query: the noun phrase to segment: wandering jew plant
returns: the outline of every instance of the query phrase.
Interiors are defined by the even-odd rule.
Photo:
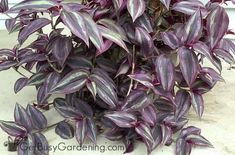
[[[36,147],[32,150],[22,150],[21,144],[32,146],[40,142],[46,149],[48,142],[42,133],[49,128],[44,112],[54,107],[59,114],[63,116],[64,120],[55,125],[55,131],[61,138],[68,139],[75,137],[81,146],[86,138],[95,143],[99,134],[105,134],[108,140],[122,140],[126,147],[125,154],[134,151],[136,141],[142,142],[146,145],[148,154],[161,145],[169,145],[176,143],[175,155],[189,155],[193,146],[213,147],[211,143],[201,135],[201,131],[198,127],[186,126],[188,121],[187,117],[188,111],[192,107],[198,116],[202,117],[204,109],[203,95],[212,89],[218,81],[224,81],[220,74],[222,69],[221,60],[230,64],[234,64],[235,44],[230,40],[223,37],[229,34],[235,35],[234,31],[228,30],[229,19],[224,9],[220,4],[230,0],[211,0],[205,5],[197,0],[82,0],[82,2],[67,3],[60,0],[26,0],[19,3],[9,9],[7,0],[1,0],[0,11],[10,17],[12,13],[18,14],[13,18],[6,20],[6,27],[9,33],[18,33],[18,44],[11,49],[0,49],[1,58],[0,70],[14,69],[23,76],[16,81],[14,89],[16,93],[26,86],[35,86],[37,93],[37,102],[24,108],[19,104],[15,104],[14,121],[0,121],[1,128],[11,136],[15,138],[15,142],[18,146],[17,150],[19,155],[37,154],[36,155],[49,154],[48,150],[41,150]],[[38,34],[37,38],[29,44],[25,44],[26,39],[34,33]],[[55,94],[61,94],[61,98],[55,98],[52,103],[48,99]],[[24,69],[33,75],[26,76],[18,69]],[[204,59],[209,61],[213,67],[209,67],[203,64]],[[173,138],[174,133],[179,133],[177,139]],[[71,33],[64,33],[64,29],[70,30]]]

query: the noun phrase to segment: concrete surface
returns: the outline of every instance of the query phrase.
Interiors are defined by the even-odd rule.
[[[194,148],[191,155],[235,155],[235,70],[227,70],[228,65],[224,64],[224,69],[222,74],[227,83],[218,83],[213,90],[204,96],[205,102],[205,111],[202,120],[198,120],[198,119],[192,110],[189,115],[190,118],[189,125],[192,124],[202,129],[202,134],[213,144],[215,148]],[[13,89],[14,83],[20,76],[12,70],[0,72],[0,120],[13,120],[13,112],[16,101],[22,105],[26,105],[36,100],[36,93],[34,87],[27,87],[17,94],[14,94]],[[114,155],[121,155],[123,151],[122,150],[118,151],[115,147],[123,145],[118,142],[112,142],[104,139],[103,135],[99,135],[97,144],[100,146],[100,150],[93,151],[87,150],[89,151],[62,151],[65,145],[61,142],[65,142],[67,146],[72,145],[78,145],[75,139],[64,141],[56,135],[53,129],[45,133],[50,145],[56,146],[60,144],[62,150],[50,151],[50,155],[63,155],[68,154],[73,155],[77,154],[84,155],[96,154],[97,155],[107,155],[111,153]],[[8,36],[6,32],[0,30],[0,47],[3,48],[12,47],[16,40],[16,34]],[[7,135],[0,129],[0,155],[16,155],[16,152],[7,152],[7,148],[2,145],[7,139]],[[152,155],[174,155],[174,144],[169,147],[164,146],[159,148],[152,153]],[[146,155],[146,150],[143,144],[138,143],[134,152],[129,155]],[[51,112],[46,114],[49,121],[51,124],[62,118],[54,112]],[[113,151],[107,150],[109,146],[114,147]],[[103,144],[106,148],[106,151],[103,150]],[[87,141],[86,146],[91,145]]]

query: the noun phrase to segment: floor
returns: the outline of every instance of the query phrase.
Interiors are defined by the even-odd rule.
[[[205,112],[203,117],[200,121],[192,111],[189,117],[190,118],[189,125],[192,124],[202,129],[202,134],[214,145],[214,149],[208,148],[197,148],[192,150],[192,155],[206,155],[210,154],[217,155],[235,155],[235,70],[227,70],[228,65],[224,64],[224,69],[222,74],[227,83],[218,83],[216,87],[209,93],[204,96],[205,100]],[[0,120],[13,120],[13,112],[16,101],[17,102],[23,105],[30,103],[36,99],[36,93],[34,87],[26,87],[19,94],[14,94],[13,89],[14,83],[19,76],[17,73],[12,70],[0,72]],[[52,147],[50,153],[52,155],[62,155],[70,153],[70,155],[74,155],[78,153],[82,155],[94,154],[99,155],[107,155],[111,153],[115,155],[121,155],[123,151],[118,149],[117,146],[122,146],[121,143],[105,140],[103,135],[98,136],[98,140],[99,148],[95,151],[91,151],[91,144],[88,143],[84,146],[89,146],[86,151],[79,151],[80,148],[72,150],[72,146],[77,144],[75,139],[64,141],[55,134],[53,129],[45,133],[45,135]],[[16,41],[16,35],[9,36],[5,31],[0,31],[0,47],[3,48],[12,47]],[[7,140],[7,135],[0,130],[0,155],[16,155],[16,152],[8,152],[6,147],[2,144]],[[174,155],[174,145],[167,147],[161,147],[154,151],[151,155]],[[137,143],[135,151],[130,155],[146,155],[146,150],[144,145]],[[61,117],[54,114],[57,113],[51,112],[46,114],[49,122],[53,123],[61,119]],[[108,151],[108,146],[113,147],[113,151]],[[65,147],[69,151],[63,151]],[[53,150],[56,146],[57,148],[55,152]]]

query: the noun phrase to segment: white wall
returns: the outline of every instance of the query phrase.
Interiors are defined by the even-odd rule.
[[[5,29],[5,19],[6,19],[8,18],[4,15],[0,13],[0,30],[4,29],[3,30]],[[16,4],[17,3],[21,2],[23,0],[8,0],[9,4],[10,7]]]

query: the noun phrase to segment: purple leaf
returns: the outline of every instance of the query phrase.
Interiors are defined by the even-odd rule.
[[[212,81],[214,80],[210,78],[209,75],[200,75],[200,77],[206,79],[204,80],[200,79],[196,80],[192,86],[192,88],[191,88],[193,91],[199,93],[197,94],[202,94],[206,93],[211,90],[216,83],[216,81]]]
[[[226,33],[228,29],[229,19],[229,18],[224,8],[219,6],[212,10],[211,12],[207,18],[207,24],[206,26],[209,34],[210,48],[212,49],[216,46]]]
[[[63,22],[70,30],[73,34],[80,38],[85,42],[88,47],[89,45],[89,39],[86,25],[84,21],[83,15],[81,13],[69,10],[64,10],[62,11],[60,16]]]
[[[135,127],[135,130],[142,138],[147,140],[151,142],[152,144],[154,141],[153,137],[150,126],[146,125],[148,124],[141,123],[139,124]]]
[[[219,81],[224,82],[225,81],[222,76],[213,69],[208,67],[204,67],[201,69],[201,73],[208,74],[211,78],[212,79],[215,81]]]
[[[189,110],[191,106],[190,95],[187,91],[181,90],[179,90],[176,94],[175,99],[176,105],[177,105],[175,113],[175,116],[177,120],[186,114]]]
[[[153,89],[153,90],[155,94],[165,97],[166,99],[174,104],[175,104],[174,99],[173,101],[173,96],[171,92],[167,92],[163,90],[161,86],[158,86]]]
[[[133,22],[144,13],[146,5],[145,6],[145,1],[143,0],[127,0],[127,8],[132,18]]]
[[[107,51],[112,47],[113,43],[113,42],[109,40],[105,40],[103,46],[102,44],[102,48],[99,50],[98,51],[97,49],[96,56],[98,56]]]
[[[26,26],[19,32],[18,40],[20,44],[24,44],[23,43],[29,36],[30,35],[35,32],[47,25],[51,22],[51,21],[45,18],[41,18],[37,19],[31,22]]]
[[[91,41],[95,46],[98,50],[101,50],[104,43],[103,44],[103,40],[102,37],[101,32],[98,27],[98,26],[89,14],[85,13],[80,14],[83,16],[83,20],[86,26],[86,30],[89,37]]]
[[[113,85],[113,81],[108,77],[103,76],[105,75],[99,75],[97,72],[91,75],[91,79],[96,83],[97,89],[97,93],[100,98],[111,107],[115,108],[118,101],[117,94],[115,90],[116,90],[115,86]]]
[[[204,136],[199,135],[191,134],[193,135],[189,135],[186,137],[186,141],[191,144],[199,146],[209,147],[213,147],[213,146],[208,140],[203,137]]]
[[[181,119],[176,120],[173,114],[171,115],[167,114],[169,115],[167,116],[163,119],[163,123],[168,126],[172,128],[170,129],[172,129],[174,133],[178,131],[183,128],[188,121],[185,117],[179,118]]]
[[[204,102],[202,96],[202,95],[195,93],[192,92],[191,95],[191,102],[194,109],[198,116],[201,118],[204,111]]]
[[[183,138],[187,137],[189,135],[193,135],[191,134],[196,135],[200,135],[201,133],[201,129],[198,128],[193,126],[190,126],[181,130],[180,137]]]
[[[28,81],[28,78],[22,78],[18,79],[15,83],[14,88],[14,92],[17,93],[23,88],[27,85]]]
[[[115,77],[115,78],[119,76],[120,75],[126,74],[128,72],[130,68],[129,64],[127,59],[125,59],[120,65]]]
[[[60,75],[58,73],[54,72],[53,72],[49,74],[48,74],[45,80],[43,85],[39,88],[37,96],[37,100],[39,104],[41,104],[45,102],[50,96],[50,93],[53,87],[54,88],[56,86],[60,79]]]
[[[179,138],[178,140],[177,138],[176,145],[176,155],[190,155],[192,146],[185,141],[185,139]]]
[[[233,41],[226,38],[224,39],[223,39],[220,41],[219,48],[223,49],[228,52],[230,52],[234,54],[235,54],[235,45]]]
[[[21,125],[27,129],[27,131],[31,131],[32,129],[32,122],[30,117],[26,111],[20,104],[16,103],[14,111],[14,116],[15,122]]]
[[[87,137],[89,137],[91,141],[95,144],[96,144],[97,138],[97,130],[94,120],[90,118],[87,118]]]
[[[53,42],[52,53],[55,57],[61,66],[63,66],[66,60],[72,49],[72,40],[70,38],[66,37],[59,37]]]
[[[105,133],[105,137],[110,140],[114,141],[115,140],[121,140],[124,136],[122,134],[122,130],[121,130],[118,128],[114,128],[110,130]]]
[[[119,10],[120,9],[122,5],[124,0],[112,0],[114,6],[116,10]]]
[[[93,81],[88,81],[90,80],[86,81],[86,86],[93,96],[94,100],[96,99],[97,90],[96,85],[97,84]]]
[[[12,19],[7,19],[5,22],[5,24],[6,28],[9,33],[12,32],[13,29],[16,24],[16,18],[10,18]]]
[[[171,0],[160,0],[165,6],[167,9],[168,11],[169,9]]]
[[[67,5],[65,6],[69,6],[71,10],[73,10],[79,12],[84,9],[88,9],[86,8],[88,7],[80,3],[73,2],[69,2],[65,4]],[[63,0],[58,0],[56,1],[60,2]]]
[[[199,65],[198,60],[194,52],[191,51],[184,47],[181,47],[178,52],[178,54],[180,62],[180,68],[185,79],[189,87],[194,82],[197,76],[199,69]]]
[[[35,141],[35,144],[38,144],[34,147],[35,149],[35,154],[48,155],[49,153],[49,149],[46,148],[49,148],[48,142],[45,136],[42,134],[38,132],[39,133],[35,133],[34,132],[33,137]],[[42,149],[43,148],[45,149]]]
[[[10,8],[9,12],[17,12],[23,9],[32,9],[36,11],[44,11],[52,7],[56,6],[57,3],[53,2],[55,1],[49,0],[25,0],[17,4]]]
[[[22,136],[23,137],[26,133],[27,132],[26,129],[22,126],[18,125],[14,122],[6,121],[0,121],[0,126],[2,129],[4,131],[11,136],[16,137]]]
[[[61,137],[61,138],[66,139],[70,139],[74,137],[74,130],[72,126],[68,123],[64,121],[61,122],[57,125],[55,129],[55,133]]]
[[[152,149],[154,149],[161,144],[162,139],[161,128],[159,125],[155,125],[152,129],[152,133],[154,140],[152,147]]]
[[[33,53],[29,52],[31,53],[27,53],[27,55],[20,56],[20,61],[17,65],[19,66],[23,64],[37,61],[39,62],[40,61],[45,61],[46,59],[45,55],[40,53],[35,53],[31,52]]]
[[[161,33],[161,37],[165,44],[172,48],[173,49],[174,49],[178,48],[180,44],[180,40],[179,39],[175,34],[174,32],[170,31],[168,32],[163,32]]]
[[[130,42],[131,41],[132,43],[136,43],[135,34],[135,27],[133,23],[132,22],[128,22],[124,24],[123,27],[127,36]]]
[[[101,19],[97,22],[100,24],[113,31],[114,32],[118,33],[121,37],[122,39],[123,40],[128,42],[128,40],[124,30],[119,23],[114,21],[115,20],[111,20],[107,18],[103,19]]]
[[[220,63],[218,63],[218,62],[212,54],[212,53],[209,48],[205,43],[199,41],[198,43],[197,41],[197,43],[193,45],[193,49],[196,50],[194,51],[203,55],[208,59],[209,59],[210,62],[220,71],[221,71],[222,67]]]
[[[87,123],[86,119],[83,119],[76,122],[76,129],[75,134],[77,142],[78,140],[79,145],[82,145],[85,139],[87,132]]]
[[[130,140],[126,138],[127,139],[123,140],[123,142],[125,146],[126,149],[125,150],[123,154],[130,153],[134,151],[134,144],[133,140]]]
[[[144,29],[149,33],[153,32],[153,29],[151,21],[147,14],[144,13],[143,15],[136,19],[135,23],[134,24],[138,27],[140,27]]]
[[[171,91],[173,88],[175,81],[174,76],[175,78],[175,69],[173,64],[170,58],[169,58],[165,55],[160,55],[156,60],[155,64],[155,68],[157,75],[158,79],[161,83],[162,86],[165,91]]]
[[[115,111],[117,112],[113,112],[111,113],[105,114],[105,117],[109,118],[111,120],[118,126],[122,128],[129,128],[134,127],[135,123],[136,125],[137,119],[135,116],[136,115],[134,115],[129,112]]]
[[[90,60],[85,57],[78,55],[70,55],[67,60],[66,64],[73,69],[86,69],[84,70],[88,69],[91,69],[93,66]]]
[[[132,91],[130,95],[128,96],[124,102],[124,105],[122,106],[122,110],[129,111],[134,111],[139,110],[149,105],[150,104],[150,100],[147,93],[144,91]]]
[[[129,51],[124,41],[123,40],[122,36],[117,32],[114,31],[103,26],[99,25],[98,27],[100,32],[101,32],[101,35],[105,38],[109,40],[110,40],[118,45],[124,49],[129,53]]]
[[[5,12],[9,9],[8,4],[8,0],[1,0],[0,7],[2,10],[0,12]]]
[[[176,3],[172,6],[172,10],[173,10],[184,13],[185,14],[190,15],[194,14],[200,7],[200,9],[202,12],[202,13],[204,17],[207,13],[207,11],[204,5],[201,1],[197,0],[189,0],[185,1],[180,1]]]
[[[148,123],[152,126],[154,126],[157,120],[157,110],[154,105],[151,104],[141,110],[141,114],[143,118],[144,121]]]
[[[42,112],[33,106],[32,105],[28,105],[26,109],[27,112],[30,117],[32,122],[33,128],[39,130],[39,129],[43,129],[47,127],[47,120],[45,116],[44,116]]]
[[[45,74],[43,73],[37,73],[33,75],[28,79],[28,81],[27,85],[31,86],[34,85],[41,85],[45,80]]]
[[[233,57],[229,52],[222,49],[217,49],[213,50],[213,51],[217,56],[221,58],[226,62],[230,64],[233,64],[235,61]]]
[[[59,113],[60,114],[64,117],[67,118],[75,118],[80,119],[82,118],[82,114],[80,110],[72,106],[68,105],[66,105],[65,100],[61,98],[56,98],[53,103],[54,103],[55,108]]]
[[[137,74],[132,74],[127,76],[134,80],[140,83],[149,88],[153,88],[155,86],[153,84],[151,75],[143,73],[135,73]]]
[[[91,106],[86,102],[77,98],[75,99],[74,100],[75,104],[74,102],[76,109],[77,109],[83,114],[86,116],[91,117],[93,116],[93,111]]]
[[[153,40],[152,38],[146,30],[140,27],[136,27],[135,33],[135,37],[137,41],[140,45],[141,48],[140,51],[144,56],[148,56],[152,54],[154,50],[154,45]]]
[[[192,44],[199,40],[200,36],[201,37],[203,25],[202,24],[202,20],[201,11],[199,10],[197,10],[189,19],[184,28],[185,32],[184,36],[183,37],[185,40],[187,44]]]
[[[20,142],[17,147],[17,151],[18,155],[25,155],[34,154],[35,140],[32,134],[28,134],[27,137],[28,138],[26,138],[21,141]],[[32,149],[24,149],[26,148],[34,148]]]
[[[16,61],[2,61],[4,62],[0,62],[0,71],[6,70],[18,64],[17,63]]]
[[[63,93],[67,94],[75,92],[80,90],[85,85],[88,75],[88,71],[84,70],[80,69],[82,70],[73,70],[73,71],[69,73],[64,77],[51,89],[50,93]]]
[[[161,125],[162,137],[162,143],[163,145],[167,144],[168,141],[172,139],[173,132],[172,132],[171,128],[165,125]]]
[[[107,72],[102,69],[98,68],[96,68],[92,71],[93,75],[98,75],[93,78],[96,79],[97,77],[97,80],[101,80],[102,82],[102,83],[106,84],[104,83],[108,83],[108,85],[109,85],[115,90],[117,90],[115,82],[113,80]]]
[[[15,57],[15,55],[12,50],[8,49],[0,49],[0,56],[14,57]]]
[[[171,103],[172,102],[166,99],[163,98],[155,100],[154,104],[156,107],[158,111],[167,112],[173,112],[174,110],[174,105]]]
[[[100,68],[101,69],[108,73],[115,73],[116,71],[116,67],[113,63],[112,65],[112,61],[108,59],[102,57],[98,57],[100,58],[97,58],[97,64]]]

